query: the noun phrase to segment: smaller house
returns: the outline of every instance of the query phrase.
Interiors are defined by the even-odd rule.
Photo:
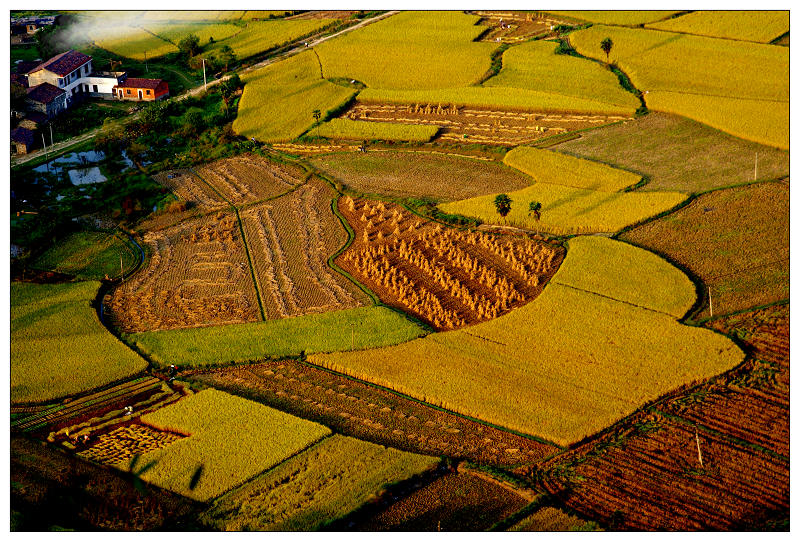
[[[82,92],[93,98],[113,99],[116,97],[114,89],[127,79],[127,72],[121,71],[110,72],[108,71],[101,71],[99,72],[94,72],[81,79]]]
[[[38,111],[32,111],[27,113],[21,121],[20,120],[19,126],[32,130],[36,130],[47,124],[48,120],[47,116],[45,114]]]
[[[169,96],[169,90],[167,82],[160,79],[129,78],[112,89],[117,99],[139,101],[154,101],[165,98]]]
[[[35,146],[35,131],[22,127],[17,127],[11,131],[11,143],[15,153],[18,154],[26,154],[32,151]]]
[[[57,18],[60,16],[32,16],[15,18],[11,17],[11,35],[24,34],[32,35],[45,26],[51,26],[57,23]]]
[[[26,103],[30,110],[40,112],[46,115],[48,119],[52,119],[63,111],[67,109],[67,96],[65,91],[49,83],[42,83],[33,88],[29,89],[26,99]]]

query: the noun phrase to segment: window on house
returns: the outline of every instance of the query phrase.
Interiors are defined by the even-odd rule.
[[[149,95],[151,94],[151,90],[147,89],[149,90],[146,90],[146,94]]]
[[[126,93],[127,95],[131,95],[131,89],[126,89]]]
[[[96,93],[98,92],[98,87],[97,85],[93,85],[93,92]]]
[[[62,87],[64,86],[64,80],[63,78],[59,78],[58,83],[59,86]]]

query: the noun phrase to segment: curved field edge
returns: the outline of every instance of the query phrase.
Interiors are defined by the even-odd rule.
[[[614,276],[595,283],[593,292],[558,283],[558,273],[536,300],[497,319],[457,331],[433,334],[398,346],[357,352],[310,355],[309,362],[380,385],[435,405],[503,427],[566,445],[591,435],[673,389],[723,372],[741,363],[744,353],[728,338],[708,330],[683,326],[674,316],[615,298],[621,288],[635,292],[645,282],[650,293],[664,286],[663,276],[650,282],[635,273],[639,253],[645,272],[659,265],[666,271],[667,283],[676,279],[669,263],[653,261],[648,252],[628,246],[631,270],[613,290]],[[597,257],[594,251],[569,251],[563,266],[587,267]],[[593,238],[600,255],[622,243],[602,238]],[[683,290],[684,304],[688,301],[691,284],[673,286],[679,292]],[[611,263],[604,269],[615,270]]]
[[[182,367],[199,367],[258,361],[271,358],[299,356],[304,352],[308,354],[346,350],[376,348],[408,341],[426,335],[428,331],[392,309],[380,306],[371,306],[282,319],[231,325],[125,334],[123,338],[159,366],[165,367],[172,364]]]
[[[108,384],[140,373],[147,368],[147,362],[124,345],[102,325],[92,305],[101,283],[88,282],[48,285],[12,282],[10,298],[11,309],[10,384],[11,400],[15,402],[41,402],[71,395]]]

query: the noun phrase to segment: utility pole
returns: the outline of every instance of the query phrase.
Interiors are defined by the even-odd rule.
[[[43,132],[41,135],[42,136],[43,146],[46,154],[46,158],[47,168],[49,172],[49,155],[47,150],[45,138]]]
[[[755,155],[754,177],[753,179],[754,181],[757,180],[757,175],[758,157],[758,152],[756,152]]]
[[[713,308],[711,296],[711,290],[709,285],[708,290],[709,300],[710,316],[713,317]]]
[[[146,68],[146,72],[149,73],[149,71],[147,61],[147,53],[148,52],[144,51],[144,57]]]
[[[120,253],[120,259],[121,277],[121,282],[124,283],[124,273],[123,262],[122,253]]]
[[[700,448],[699,437],[698,432],[696,427],[695,429],[696,444],[697,448],[698,458],[701,468],[703,467],[703,462],[701,450]]]
[[[205,68],[205,60],[204,58],[202,59],[203,65],[203,69],[204,87],[204,91],[207,91],[206,73]]]
[[[51,138],[51,147],[53,144],[53,138],[52,123],[49,123],[49,126]]]

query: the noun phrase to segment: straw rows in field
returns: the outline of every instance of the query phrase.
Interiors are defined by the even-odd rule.
[[[111,465],[117,465],[121,468],[127,467],[128,461],[135,455],[139,455],[163,448],[172,443],[185,437],[177,434],[158,430],[146,425],[132,424],[117,428],[106,434],[97,437],[97,442],[87,449],[77,454],[82,458]]]
[[[303,174],[302,169],[269,161],[259,157],[250,155],[244,155],[234,158],[219,160],[197,169],[197,173],[202,179],[211,185],[227,200],[235,206],[251,203],[276,196],[292,188],[302,180]]]
[[[464,233],[423,221],[398,206],[348,198],[339,202],[339,208],[356,230],[356,240],[338,261],[345,269],[374,290],[389,304],[409,311],[440,330],[457,328],[494,318],[530,300],[536,296],[557,267],[560,260],[560,250],[545,244],[526,240],[500,241],[485,233]]]
[[[358,102],[343,115],[352,120],[436,126],[441,127],[439,139],[466,142],[502,145],[517,145],[531,142],[543,137],[627,119],[622,115],[573,114],[564,112],[532,112],[459,106],[455,104],[438,103],[388,104]]]
[[[333,191],[325,182],[315,179],[292,192],[274,201],[249,208],[241,213],[243,225],[250,249],[257,283],[267,319],[288,317],[361,306],[363,297],[354,285],[327,266],[327,258],[346,243],[346,232],[330,208]]]
[[[238,225],[233,214],[221,211],[159,232],[145,234],[144,238],[150,257],[147,267],[114,291],[107,304],[115,323],[125,332],[136,332],[244,322],[258,320],[258,306]]]
[[[474,11],[476,15],[482,17],[478,25],[490,27],[489,31],[481,35],[480,41],[493,42],[518,43],[535,36],[547,36],[552,32],[551,27],[565,23],[561,20],[550,17],[543,13],[503,11]]]

